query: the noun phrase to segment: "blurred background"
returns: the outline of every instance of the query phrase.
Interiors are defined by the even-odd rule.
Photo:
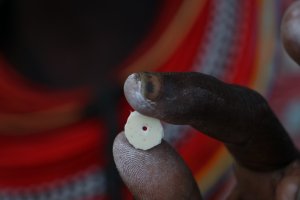
[[[112,1],[98,0],[54,0],[50,1],[26,0],[0,0],[0,199],[51,199],[55,200],[82,199],[113,199],[130,198],[117,175],[111,155],[111,145],[116,134],[123,129],[123,125],[131,109],[126,102],[122,93],[123,82],[130,73],[142,71],[176,72],[195,71],[211,75],[223,81],[249,87],[260,92],[266,99],[300,149],[300,67],[289,58],[282,46],[280,32],[280,25],[284,12],[293,1],[289,0],[149,0]],[[192,170],[205,199],[223,199],[232,187],[235,181],[232,175],[232,159],[222,144],[188,127],[165,124],[166,138],[179,152]]]

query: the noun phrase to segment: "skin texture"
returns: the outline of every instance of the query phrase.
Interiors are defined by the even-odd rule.
[[[143,114],[174,124],[187,124],[212,137],[224,142],[231,152],[243,166],[257,170],[268,170],[280,168],[296,158],[297,154],[289,137],[272,112],[267,103],[261,95],[249,89],[234,85],[226,84],[210,76],[198,73],[165,73],[161,74],[149,73],[140,73],[129,76],[124,86],[125,96],[133,108]]]
[[[137,150],[132,151],[132,147],[128,142],[123,132],[117,136],[113,148],[115,162],[122,178],[136,199],[151,200],[157,199],[158,200],[163,199],[167,200],[178,199],[201,199],[200,191],[199,191],[191,173],[181,158],[170,145],[163,141],[160,145],[147,151]]]

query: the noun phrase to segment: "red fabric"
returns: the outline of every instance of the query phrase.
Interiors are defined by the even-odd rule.
[[[77,89],[73,91],[55,90],[36,84],[26,79],[13,70],[9,65],[3,55],[0,54],[0,113],[21,113],[32,112],[47,109],[68,103],[72,103],[85,104],[89,98],[87,88]]]
[[[227,79],[227,81],[242,85],[249,85],[251,79],[251,75],[254,69],[255,71],[254,65],[256,49],[257,39],[257,23],[258,1],[245,1],[246,7],[248,8],[245,13],[241,13],[240,15],[243,16],[239,26],[238,27],[242,31],[236,31],[236,37],[242,37],[238,46],[243,48],[236,55],[234,60],[235,62],[231,64],[232,70],[228,76],[229,77],[233,77],[233,79]],[[247,26],[243,26],[245,22],[247,22]]]
[[[168,61],[161,66],[158,70],[159,71],[168,72],[172,71],[173,72],[180,72],[189,71],[193,64],[195,58],[202,43],[203,38],[208,20],[207,20],[209,15],[212,10],[208,8],[211,6],[212,1],[206,1],[204,6],[203,7],[202,12],[200,12],[193,26],[185,38],[177,49],[168,60]]]
[[[160,10],[151,30],[147,36],[144,40],[128,58],[123,64],[122,67],[126,67],[128,66],[146,52],[152,47],[159,38],[163,32],[164,32],[167,27],[168,24],[172,21],[174,16],[184,0],[164,0],[162,5],[161,6]]]
[[[0,186],[25,186],[38,184],[44,182],[51,181],[63,178],[86,169],[92,166],[103,166],[105,162],[104,148],[107,135],[104,126],[96,119],[79,123],[72,126],[49,132],[46,132],[33,135],[17,136],[4,136],[0,135],[0,144],[1,148],[0,155]]]
[[[184,140],[184,145],[180,146],[178,150],[178,151],[190,168],[193,172],[196,172],[203,168],[204,164],[208,162],[211,158],[211,156],[215,154],[223,144],[203,134],[200,134],[197,130],[193,130],[189,133],[193,135]]]
[[[18,187],[22,186],[26,187],[69,177],[81,171],[94,166],[106,166],[106,160],[105,143],[107,135],[106,128],[98,119],[91,119],[67,127],[54,130],[41,132],[33,135],[15,136],[4,136],[0,134],[0,187]],[[84,89],[73,91],[55,91],[45,87],[32,83],[16,73],[9,66],[9,65],[1,55],[0,60],[0,113],[25,113],[48,109],[73,102],[84,105],[87,101],[87,91]],[[147,40],[140,46],[140,52],[144,51],[155,42],[163,30],[173,17],[183,0],[165,0],[162,10],[156,24]],[[123,98],[120,107],[120,124],[124,124],[128,115],[130,108]],[[140,55],[138,51],[133,57]]]

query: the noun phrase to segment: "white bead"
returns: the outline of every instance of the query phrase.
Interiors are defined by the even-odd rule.
[[[125,125],[125,135],[130,144],[134,146],[137,149],[147,150],[159,144],[160,144],[164,134],[163,132],[163,128],[161,122],[157,119],[151,117],[145,116],[141,114],[136,111],[133,111],[129,116]]]

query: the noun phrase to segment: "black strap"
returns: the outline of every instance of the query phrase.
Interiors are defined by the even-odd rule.
[[[108,164],[106,169],[107,187],[107,191],[110,196],[112,200],[118,200],[122,199],[121,192],[122,181],[117,170],[113,159],[112,148],[113,142],[115,137],[118,133],[120,131],[118,127],[117,111],[117,107],[121,96],[121,88],[113,84],[101,87],[102,91],[96,92],[96,95],[93,101],[88,108],[86,114],[90,116],[96,114],[100,118],[105,121],[105,123],[108,129],[108,133],[106,149],[106,153]]]

